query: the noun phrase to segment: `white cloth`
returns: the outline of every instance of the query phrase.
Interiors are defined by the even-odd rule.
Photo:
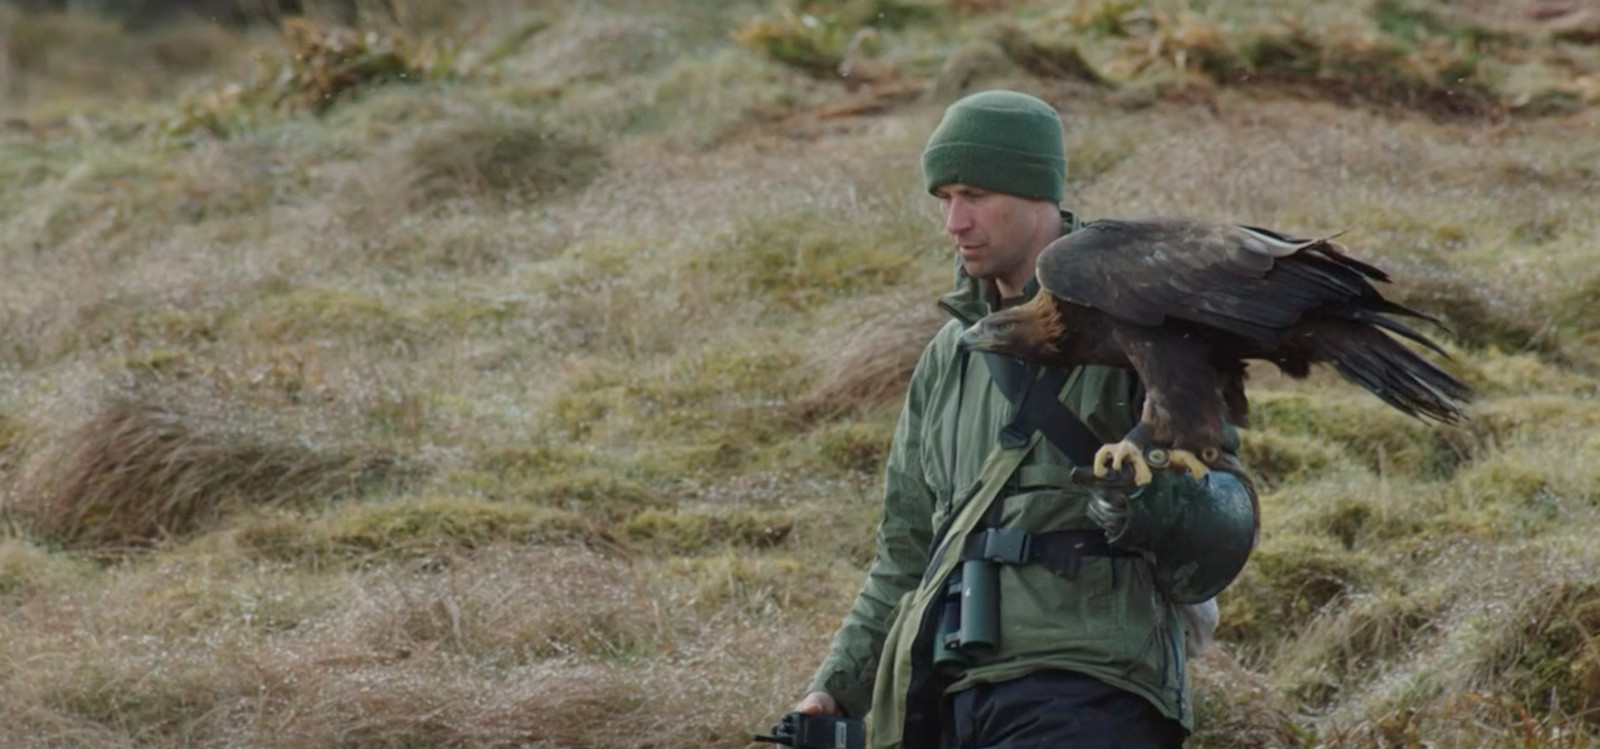
[[[1184,625],[1186,650],[1191,657],[1198,655],[1208,649],[1214,641],[1214,635],[1220,619],[1220,613],[1217,601],[1213,598],[1196,604],[1184,605],[1180,607],[1181,616]]]

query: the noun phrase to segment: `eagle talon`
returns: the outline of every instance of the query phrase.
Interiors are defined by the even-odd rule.
[[[1094,475],[1098,478],[1104,478],[1111,472],[1121,472],[1125,460],[1133,472],[1135,486],[1143,486],[1151,482],[1153,475],[1140,446],[1128,441],[1124,440],[1111,445],[1105,445],[1096,452],[1093,464]]]
[[[1175,449],[1170,451],[1169,468],[1174,470],[1179,469],[1187,469],[1196,480],[1204,480],[1210,469],[1200,457],[1189,451]],[[1202,451],[1203,454],[1213,454],[1217,452],[1215,448],[1208,448]]]
[[[1194,453],[1186,450],[1152,447],[1146,452],[1136,444],[1125,440],[1118,443],[1104,446],[1097,451],[1092,464],[1094,476],[1102,479],[1113,473],[1121,473],[1124,462],[1132,469],[1134,486],[1145,486],[1153,480],[1153,470],[1185,470],[1197,481],[1204,480],[1210,471],[1207,463]],[[1201,453],[1211,453],[1215,449],[1206,449]]]

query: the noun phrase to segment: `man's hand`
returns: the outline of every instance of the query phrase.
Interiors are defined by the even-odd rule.
[[[843,714],[834,698],[826,692],[816,691],[807,694],[794,707],[794,711],[807,715],[821,715],[836,716]]]

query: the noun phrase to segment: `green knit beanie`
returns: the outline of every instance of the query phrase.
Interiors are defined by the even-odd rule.
[[[931,136],[922,156],[925,183],[930,193],[944,184],[959,183],[1018,196],[1060,202],[1064,194],[1065,164],[1061,120],[1053,107],[1034,97],[1013,91],[998,90],[972,94],[952,104]]]

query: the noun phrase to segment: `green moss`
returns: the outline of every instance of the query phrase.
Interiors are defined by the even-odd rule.
[[[1561,527],[1600,502],[1600,466],[1595,463],[1600,454],[1581,448],[1547,445],[1519,447],[1495,453],[1455,475],[1446,490],[1436,497],[1435,513],[1429,522],[1441,530],[1486,537],[1510,539],[1526,538]]]
[[[92,571],[81,561],[61,553],[54,553],[24,540],[0,538],[0,600],[24,598],[33,595],[48,594],[82,584]]]
[[[16,468],[30,434],[30,429],[26,422],[6,410],[0,410],[0,472],[8,472]],[[0,518],[3,518],[3,510],[0,510]]]
[[[322,285],[309,285],[278,289],[268,289],[265,297],[250,305],[241,302],[232,321],[230,334],[266,343],[292,344],[325,339],[344,341],[387,342],[416,339],[421,329],[411,316],[371,294],[357,289]]]
[[[593,465],[595,458],[593,452],[578,444],[562,443],[527,446],[500,446],[483,449],[476,457],[474,463],[476,469],[506,479],[528,479],[560,474]]]
[[[31,364],[51,361],[87,350],[110,354],[108,364],[124,363],[126,369],[135,370],[148,365],[155,369],[181,368],[174,359],[189,347],[213,341],[218,337],[220,312],[214,309],[173,306],[152,294],[111,295],[76,307],[72,321],[55,329],[53,337],[39,337],[36,346],[10,348],[20,360]]]
[[[578,376],[552,400],[546,412],[549,427],[567,439],[639,445],[658,445],[699,455],[718,454],[723,464],[734,466],[754,455],[754,449],[791,437],[793,426],[785,406],[798,386],[790,371],[799,358],[796,351],[719,347],[682,353],[660,368],[644,372],[615,368],[598,368]]]
[[[638,541],[646,541],[668,552],[684,554],[699,554],[711,549],[733,547],[767,548],[781,544],[788,538],[795,521],[790,513],[753,510],[719,510],[697,511],[651,509],[643,511],[622,524],[621,533],[627,538]]]
[[[1316,437],[1263,429],[1250,429],[1241,434],[1240,458],[1261,487],[1269,489],[1276,486],[1300,480],[1309,476],[1321,474],[1350,461],[1350,456],[1341,446]]]
[[[732,611],[765,620],[776,612],[808,612],[823,604],[844,605],[837,595],[838,571],[786,557],[749,557],[726,554],[716,556],[673,559],[651,570],[652,587],[684,590],[694,610],[707,613]],[[848,572],[846,577],[858,577],[854,572]]]
[[[576,448],[549,447],[524,450],[502,448],[485,455],[475,468],[455,470],[439,478],[435,486],[468,493],[493,500],[559,509],[600,522],[614,522],[631,516],[643,509],[663,506],[668,502],[659,492],[637,477],[641,473],[636,465],[626,461],[610,460],[600,465]],[[681,478],[681,472],[670,478]]]
[[[810,432],[801,448],[806,452],[801,461],[826,470],[860,472],[876,475],[881,469],[893,437],[894,425],[888,418],[871,421],[848,421],[828,423]]]
[[[757,220],[719,237],[717,241],[685,254],[678,263],[695,278],[721,276],[724,282],[710,292],[737,300],[759,299],[780,308],[807,310],[849,294],[892,287],[910,278],[917,269],[910,234],[900,234],[901,227],[887,224],[876,228],[892,236],[862,236],[860,226],[844,230],[834,218],[810,210]]]
[[[1497,347],[1491,346],[1468,357],[1458,358],[1450,367],[1485,400],[1490,396],[1508,394],[1525,395],[1535,393],[1582,397],[1600,391],[1600,381],[1534,353],[1503,351]],[[1491,403],[1484,403],[1474,408],[1472,415],[1474,423],[1486,418],[1502,420],[1516,416],[1507,412],[1509,404],[1501,404],[1498,400]],[[1570,405],[1570,401],[1562,397],[1561,402]],[[1468,424],[1467,429],[1476,429],[1475,424]]]
[[[836,75],[852,32],[834,19],[783,11],[776,16],[758,19],[735,32],[734,38],[744,45],[764,53],[775,60],[820,78]]]
[[[197,362],[189,351],[162,347],[138,351],[123,357],[119,357],[120,361],[111,365],[137,375],[150,375],[159,378],[181,377],[193,373]]]
[[[600,517],[615,520],[629,516],[641,509],[662,506],[667,502],[662,496],[645,484],[616,475],[613,471],[595,468],[547,476],[518,488],[522,498],[542,506],[558,507],[590,517]]]
[[[1252,422],[1265,433],[1276,433],[1280,446],[1291,446],[1284,438],[1312,438],[1328,445],[1338,445],[1349,459],[1382,475],[1434,478],[1445,477],[1453,472],[1462,459],[1441,436],[1437,428],[1396,411],[1367,392],[1351,389],[1310,395],[1294,393],[1265,392],[1252,395]],[[1318,447],[1294,454],[1312,460],[1332,458],[1333,454]],[[1269,465],[1274,456],[1263,449]]]
[[[576,513],[555,508],[466,497],[441,496],[414,500],[348,506],[306,523],[287,516],[267,516],[241,528],[237,536],[241,544],[266,557],[296,556],[307,549],[339,556],[405,556],[421,552],[480,548],[499,543],[539,544],[581,539],[595,532],[596,525]]]

